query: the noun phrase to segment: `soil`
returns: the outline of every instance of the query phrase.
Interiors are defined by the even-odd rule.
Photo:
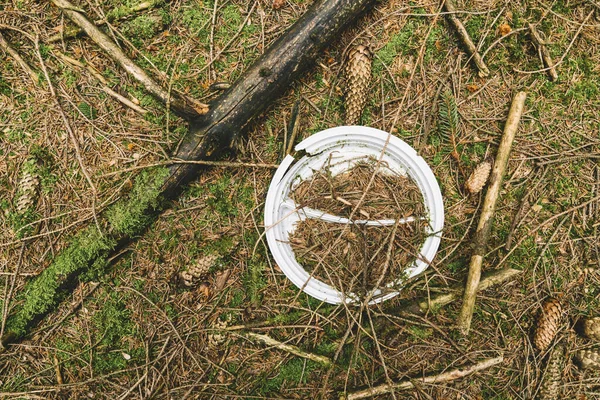
[[[354,223],[346,224],[334,224],[318,219],[306,219],[298,223],[297,228],[289,239],[298,260],[311,275],[345,293],[357,294],[362,297],[377,287],[382,288],[400,281],[405,270],[417,257],[425,236],[424,223],[425,212],[422,195],[416,184],[408,177],[402,176],[385,167],[376,168],[375,162],[361,162],[342,174],[332,177],[328,168],[318,172],[310,179],[301,183],[293,193],[292,197],[299,206],[308,207],[342,217],[348,218]],[[410,218],[410,222],[393,225],[369,226],[356,221]]]

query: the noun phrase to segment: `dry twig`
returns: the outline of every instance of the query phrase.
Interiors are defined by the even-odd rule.
[[[497,357],[488,359],[478,363],[469,365],[463,368],[459,368],[436,375],[432,375],[416,379],[405,379],[393,385],[385,384],[349,394],[346,398],[348,400],[357,400],[384,394],[392,392],[394,390],[405,390],[415,388],[417,384],[435,384],[453,381],[500,364],[504,361],[503,355]]]
[[[239,332],[239,334],[249,339],[260,342],[268,346],[274,347],[278,349],[295,355],[318,363],[324,366],[331,366],[331,361],[328,357],[310,353],[300,349],[299,347],[280,342],[274,339],[267,335],[250,332]]]
[[[13,47],[5,40],[4,36],[0,32],[0,48],[10,55],[21,67],[29,76],[35,85],[38,85],[38,76],[31,68],[27,63]]]
[[[451,0],[444,0],[444,6],[448,13],[446,14],[452,25],[454,26],[461,41],[471,56],[479,72],[478,73],[480,77],[485,77],[489,76],[490,72],[478,51],[475,45],[461,21],[456,16],[456,9]]]
[[[556,81],[558,79],[558,75],[554,65],[554,63],[546,46],[546,44],[541,35],[533,24],[528,23],[528,27],[530,31],[532,39],[535,45],[538,50],[543,61],[545,67],[548,68],[548,73],[552,81]]]
[[[524,108],[526,92],[519,92],[514,98],[510,109],[502,138],[494,164],[482,211],[474,239],[474,248],[469,267],[468,277],[463,299],[463,303],[458,322],[459,329],[464,335],[468,334],[470,327],[478,288],[480,280],[482,263],[490,234],[494,214],[510,152]]]

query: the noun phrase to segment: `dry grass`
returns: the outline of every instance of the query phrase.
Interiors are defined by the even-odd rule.
[[[294,398],[331,397],[354,388],[434,373],[503,352],[506,360],[502,366],[451,384],[423,386],[412,392],[395,393],[388,398],[526,399],[535,396],[544,362],[531,345],[530,334],[536,310],[548,295],[560,297],[567,314],[561,334],[567,338],[567,354],[592,345],[571,333],[572,320],[580,315],[596,316],[600,300],[600,171],[600,96],[600,24],[598,4],[591,2],[459,2],[460,16],[485,57],[493,77],[480,80],[433,2],[419,1],[410,5],[392,0],[380,4],[369,16],[334,43],[309,73],[248,129],[248,139],[239,145],[238,159],[249,162],[278,163],[293,103],[300,99],[300,139],[342,122],[342,69],[346,47],[354,40],[369,44],[375,53],[374,76],[363,124],[391,131],[419,150],[439,180],[445,200],[446,222],[441,248],[431,267],[390,303],[367,309],[322,304],[299,292],[273,263],[262,239],[262,207],[272,170],[252,168],[206,170],[146,234],[125,249],[102,277],[90,277],[101,284],[90,294],[90,283],[83,283],[25,340],[0,355],[0,392],[7,398]],[[127,190],[135,171],[107,174],[164,160],[186,130],[184,122],[168,114],[90,41],[82,37],[46,46],[47,39],[69,23],[48,2],[11,1],[1,7],[1,32],[36,72],[42,72],[34,43],[38,35],[42,57],[80,147],[83,164],[97,191],[88,184],[56,105],[41,74],[37,83],[8,56],[0,64],[0,256],[2,293],[19,293],[26,281],[43,270],[80,227],[94,222],[94,215]],[[206,101],[219,95],[208,88],[215,81],[232,81],[310,6],[306,1],[289,1],[275,11],[270,1],[201,2],[178,0],[110,24],[109,32],[133,58],[164,84]],[[462,185],[475,165],[489,155],[494,155],[512,95],[521,89],[529,92],[526,112],[513,149],[484,269],[512,266],[526,271],[518,280],[479,295],[471,337],[460,339],[453,326],[459,307],[455,304],[423,317],[385,312],[403,302],[463,284],[480,201],[466,195]],[[35,231],[25,244],[13,233],[14,200],[23,162],[33,153],[43,154],[42,191],[34,216]],[[331,370],[287,353],[251,342],[233,330],[224,335],[221,329],[241,325],[335,360]],[[550,83],[526,30],[501,38],[498,28],[503,22],[518,30],[533,22],[546,34],[552,56],[560,62],[558,83]],[[600,399],[600,378],[592,373],[582,373],[569,361],[563,375],[563,398]],[[222,255],[206,277],[209,290],[184,290],[171,283],[171,277],[203,256],[215,252]],[[113,89],[137,101],[150,112],[143,117],[104,94],[98,81],[87,71],[73,67],[58,57],[58,51],[95,66]],[[438,128],[439,94],[449,90],[455,97],[460,117],[455,149],[448,134]],[[117,6],[117,2],[76,2],[96,20]],[[522,202],[526,205],[512,233],[512,220]]]

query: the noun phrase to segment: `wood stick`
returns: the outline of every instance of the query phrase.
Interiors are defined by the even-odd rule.
[[[475,45],[461,21],[456,16],[456,9],[451,0],[444,0],[444,7],[449,14],[446,15],[454,27],[460,39],[473,59],[474,62],[478,70],[478,75],[483,78],[489,76],[490,72],[478,51]]]
[[[331,366],[331,361],[328,357],[319,355],[301,350],[300,348],[296,346],[283,343],[276,340],[267,335],[251,332],[245,331],[247,332],[239,332],[239,334],[249,339],[260,342],[268,346],[272,346],[278,349],[295,355],[318,363],[324,366]]]
[[[109,83],[104,78],[97,70],[87,63],[85,64],[68,56],[57,50],[53,48],[52,50],[54,51],[56,55],[64,61],[70,64],[86,70],[92,74],[101,84],[101,89],[107,94],[123,104],[128,107],[144,116],[148,111],[145,109],[134,103],[129,99],[116,92],[106,85]]]
[[[38,76],[32,69],[28,64],[12,46],[5,40],[4,36],[0,32],[0,48],[10,55],[21,67],[29,76],[33,82],[37,86],[38,84]]]
[[[552,81],[558,80],[558,75],[554,63],[546,46],[546,44],[541,35],[533,24],[528,23],[528,27],[530,31],[532,39],[536,47],[540,53],[542,59],[545,67],[548,68],[548,73]]]
[[[468,334],[470,327],[478,288],[480,280],[482,263],[489,238],[494,214],[510,152],[524,108],[526,92],[518,92],[514,98],[510,109],[502,138],[490,177],[489,184],[474,239],[474,245],[473,254],[470,261],[468,276],[464,294],[462,307],[458,322],[458,327],[462,334]]]
[[[392,385],[388,384],[384,384],[352,393],[351,393],[344,399],[353,400],[363,399],[392,392],[398,390],[405,390],[415,388],[417,384],[436,384],[453,381],[500,364],[504,361],[503,355],[497,357],[484,360],[478,363],[469,365],[465,367],[452,370],[436,375],[432,375],[421,378],[406,379]]]
[[[118,10],[119,15],[118,19],[124,19],[134,13],[150,9],[156,7],[161,1],[151,0],[153,1],[145,1],[131,7],[119,7],[114,11]],[[80,28],[73,28],[65,31],[52,36],[47,40],[47,43],[53,43],[62,40],[66,39],[73,38],[83,33],[83,30]],[[100,26],[110,22],[116,18],[108,16],[106,19],[101,19],[94,21],[95,26]]]
[[[50,0],[60,9],[75,23],[82,28],[91,39],[97,44],[115,61],[120,64],[123,69],[146,88],[146,90],[152,94],[164,104],[169,106],[173,112],[183,118],[190,120],[208,112],[208,105],[197,101],[183,95],[176,93],[170,93],[162,87],[141,68],[137,65],[104,33],[85,16],[83,12],[72,4],[67,0]]]
[[[510,268],[506,268],[492,272],[480,280],[477,290],[479,292],[506,281],[521,273],[521,270]],[[442,307],[453,302],[463,294],[462,291],[455,291],[450,293],[437,295],[431,298],[418,302],[418,311],[422,313]]]

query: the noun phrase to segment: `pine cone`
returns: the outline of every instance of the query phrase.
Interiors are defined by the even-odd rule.
[[[359,121],[365,105],[367,101],[369,83],[371,78],[371,71],[372,55],[369,49],[363,45],[358,45],[350,50],[346,71],[347,90],[346,97],[346,125],[356,125]]]
[[[538,400],[555,400],[560,398],[561,381],[565,358],[565,347],[561,342],[553,348],[547,361],[545,370],[543,375],[538,394]]]
[[[207,336],[208,342],[208,346],[212,348],[217,348],[222,346],[225,342],[227,338],[227,332],[223,331],[228,327],[228,320],[222,320],[218,319],[212,323],[211,330]]]
[[[595,341],[600,342],[600,317],[595,317],[593,318],[587,318],[583,319],[578,322],[578,330],[581,334],[583,336],[590,339]]]
[[[480,192],[486,184],[490,174],[492,166],[492,164],[489,160],[485,160],[477,166],[466,182],[465,187],[471,194],[475,194]]]
[[[17,214],[23,215],[29,210],[34,208],[39,194],[40,180],[38,175],[28,171],[24,171],[18,185],[18,189],[19,195],[17,199],[16,206]]]
[[[562,308],[558,300],[553,298],[549,298],[543,303],[542,308],[537,320],[533,339],[535,347],[541,352],[545,351],[549,346],[556,335],[561,323],[562,315]]]
[[[206,255],[199,259],[197,263],[191,266],[185,271],[180,272],[180,281],[186,286],[193,286],[200,278],[208,273],[210,269],[215,263],[219,258],[218,254],[210,254]]]
[[[589,349],[587,350],[581,350],[576,353],[574,358],[576,363],[578,364],[581,369],[589,369],[600,370],[600,352],[596,349]]]

